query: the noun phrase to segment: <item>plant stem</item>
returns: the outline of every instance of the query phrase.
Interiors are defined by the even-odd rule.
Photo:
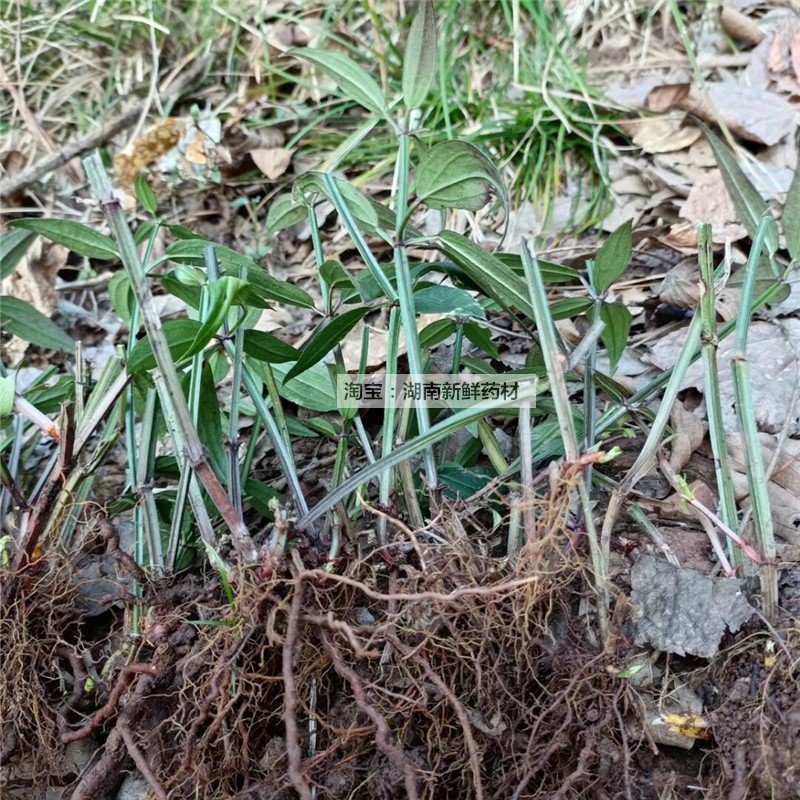
[[[121,258],[132,284],[156,361],[159,372],[163,379],[160,395],[162,406],[166,406],[183,438],[184,455],[194,470],[228,526],[234,546],[243,563],[254,563],[258,561],[258,552],[243,521],[236,513],[224,489],[211,469],[190,414],[174,362],[171,357],[143,266],[118,197],[115,193],[98,154],[94,154],[83,162],[92,189],[100,202],[120,251]]]

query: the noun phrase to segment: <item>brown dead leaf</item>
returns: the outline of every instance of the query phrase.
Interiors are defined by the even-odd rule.
[[[675,434],[671,443],[670,466],[676,473],[681,472],[693,453],[699,448],[706,434],[707,424],[696,414],[686,408],[680,401],[676,401],[673,406],[671,414],[670,423]]]
[[[713,169],[701,178],[692,188],[686,201],[679,209],[679,216],[694,224],[707,223],[712,226],[712,236],[715,243],[724,244],[727,240],[736,241],[747,237],[747,231],[738,221],[738,215],[727,191],[721,171],[717,169]]]
[[[775,463],[775,468],[768,478],[767,490],[776,534],[792,545],[800,546],[800,482],[800,442],[792,439],[785,439]],[[746,466],[747,457],[742,437],[739,432],[731,432],[725,437],[729,456],[735,494],[738,501],[745,505],[749,504],[749,489]],[[760,433],[759,438],[764,469],[769,469],[773,461],[779,437],[766,433]]]
[[[323,26],[320,19],[308,16],[303,18],[299,23],[279,23],[267,26],[267,32],[266,36],[267,42],[271,47],[282,53],[296,47],[313,47],[317,46]]]
[[[259,170],[270,180],[275,180],[285,173],[291,161],[292,156],[296,148],[289,148],[278,147],[276,148],[257,148],[250,151],[250,155]]]
[[[668,246],[686,254],[692,254],[697,252],[698,239],[697,228],[693,223],[686,222],[672,225],[667,235],[660,240]]]
[[[767,54],[766,61],[767,68],[770,73],[781,73],[787,70],[789,65],[788,55],[785,38],[778,29],[773,33]]]
[[[743,139],[767,146],[774,145],[794,130],[795,109],[791,104],[771,93],[732,82],[721,83],[707,83],[703,92],[691,84],[668,84],[657,87],[647,96],[646,107],[651,110],[662,112],[678,108],[694,115],[712,125],[721,118],[732,132]]]
[[[751,325],[746,356],[750,365],[753,400],[759,430],[775,433],[787,426],[790,437],[800,431],[800,405],[792,406],[795,385],[800,377],[800,362],[795,351],[795,343],[800,341],[800,319],[788,318],[780,323],[757,321]],[[719,366],[719,387],[723,421],[726,431],[735,431],[737,426],[731,365],[735,354],[735,344],[731,336],[719,342],[717,357]],[[643,361],[664,370],[674,366],[687,332],[683,329],[668,334],[651,344],[649,353],[642,356]],[[700,360],[687,369],[682,385],[682,389],[693,388],[705,392],[705,367]]]
[[[693,126],[684,126],[686,115],[680,111],[671,111],[661,117],[644,118],[633,123],[627,123],[623,126],[627,132],[632,133],[633,142],[646,153],[661,153],[682,150],[690,146],[701,137],[701,132]]]
[[[789,48],[792,67],[795,77],[800,78],[800,31],[795,31],[790,41]]]
[[[739,11],[726,5],[721,9],[720,18],[721,27],[734,39],[750,46],[758,45],[763,39],[765,35],[756,21]]]
[[[681,108],[689,94],[691,88],[690,84],[684,83],[678,84],[666,84],[657,86],[650,91],[645,100],[644,107],[651,111],[665,113],[676,108]]]
[[[655,291],[660,302],[682,308],[695,308],[699,305],[700,291],[699,273],[696,258],[686,258],[673,267],[666,275],[660,287]],[[695,249],[697,244],[696,229],[692,225],[691,230],[695,231],[694,244]]]

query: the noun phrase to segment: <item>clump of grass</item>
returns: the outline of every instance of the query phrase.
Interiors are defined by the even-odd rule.
[[[509,190],[513,201],[533,200],[547,221],[556,197],[567,190],[573,198],[574,222],[582,226],[597,221],[607,209],[605,183],[608,134],[614,131],[613,113],[602,104],[600,92],[589,85],[584,76],[583,56],[570,46],[570,33],[559,5],[537,0],[504,0],[498,3],[444,1],[436,5],[440,29],[436,83],[421,110],[420,139],[431,142],[442,134],[481,145],[509,174]],[[402,44],[397,33],[404,28],[395,3],[367,2],[342,4],[327,21],[323,40],[345,51],[369,68],[377,67],[388,95],[398,91],[402,67]],[[326,161],[326,167],[350,168],[376,164],[374,173],[386,168],[393,147],[389,130],[378,128],[353,146],[346,144],[362,120],[351,115],[346,102],[338,113],[328,108],[315,125],[305,126],[292,141],[307,155],[342,148],[341,156],[334,162]]]

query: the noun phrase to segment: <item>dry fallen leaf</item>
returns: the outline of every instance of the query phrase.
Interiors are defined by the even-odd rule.
[[[684,125],[686,114],[681,111],[671,111],[660,117],[650,117],[623,123],[622,127],[632,136],[634,144],[638,146],[646,153],[660,153],[677,151],[687,148],[700,138],[701,133],[698,128]]]
[[[790,436],[800,431],[800,405],[791,406],[795,384],[800,378],[800,367],[794,344],[800,340],[800,319],[788,318],[780,323],[757,321],[750,326],[747,355],[752,377],[751,386],[758,430],[775,433],[787,427]],[[730,336],[720,342],[717,355],[719,367],[719,386],[723,420],[726,431],[735,431],[737,427],[731,365],[735,352],[734,338]],[[643,360],[661,369],[667,369],[674,366],[686,335],[686,329],[667,334],[652,344],[649,353],[642,356]],[[683,389],[692,387],[701,392],[705,391],[705,368],[702,361],[696,361],[687,371],[682,384]]]
[[[285,173],[291,161],[292,156],[296,148],[289,149],[281,147],[275,148],[257,148],[250,151],[250,155],[258,168],[269,180],[275,180]]]
[[[781,450],[775,462],[775,467],[768,479],[767,490],[775,533],[791,545],[800,546],[800,441],[786,438],[782,443]],[[749,485],[746,472],[746,464],[747,458],[741,434],[733,431],[726,436],[726,443],[729,456],[735,495],[738,501],[745,506],[749,504]],[[773,460],[778,442],[778,437],[768,433],[760,433],[759,437],[764,468],[768,470]]]
[[[738,221],[738,215],[727,191],[721,171],[715,168],[702,177],[692,188],[686,201],[679,210],[679,215],[695,225],[702,223],[711,223],[713,242],[722,244],[729,240],[736,241],[747,237],[747,231]]]
[[[671,413],[670,423],[676,435],[671,442],[670,467],[676,472],[680,472],[703,441],[707,427],[706,423],[696,414],[686,408],[682,402],[676,400]]]
[[[721,118],[733,133],[749,141],[768,146],[774,145],[793,131],[795,127],[795,108],[788,102],[774,94],[733,82],[720,83],[707,83],[702,91],[692,84],[667,84],[654,88],[647,97],[646,106],[649,110],[663,112],[674,109],[681,109],[697,116],[710,124],[714,124]]]

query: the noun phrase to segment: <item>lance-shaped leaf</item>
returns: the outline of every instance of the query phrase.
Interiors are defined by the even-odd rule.
[[[225,451],[221,415],[221,405],[219,401],[212,369],[208,361],[204,359],[200,378],[201,384],[199,395],[197,414],[197,428],[199,436],[205,447],[212,467],[217,475],[223,478],[227,478],[227,469],[228,465]]]
[[[245,294],[249,288],[248,284],[244,281],[230,276],[225,276],[210,284],[205,290],[208,294],[208,310],[196,335],[185,356],[194,355],[204,349],[213,336],[218,332],[231,306],[237,299]]]
[[[437,42],[435,20],[432,1],[428,0],[421,0],[409,32],[403,63],[402,89],[405,104],[408,109],[415,109],[421,106],[427,95],[435,75],[437,58]]]
[[[4,279],[12,273],[36,237],[35,233],[21,229],[17,230],[12,230],[0,235],[0,280]]]
[[[456,322],[451,319],[442,319],[434,322],[425,327],[419,334],[419,343],[421,348],[426,349],[430,349],[445,340],[455,332],[456,328]]]
[[[610,362],[610,374],[614,373],[619,360],[625,349],[630,331],[632,319],[630,312],[622,303],[616,302],[614,303],[602,303],[600,311],[600,315],[605,325],[601,335],[602,340],[607,350]]]
[[[128,274],[123,270],[116,273],[110,280],[108,286],[108,294],[114,309],[122,320],[129,326],[132,320],[132,312],[135,302],[135,297]]]
[[[744,226],[751,238],[755,237],[759,222],[762,216],[766,215],[771,217],[766,202],[742,170],[734,156],[722,141],[706,127],[700,125],[709,142],[723,177],[726,188],[742,225]],[[774,224],[769,227],[765,241],[768,251],[772,256],[778,249],[779,244],[777,228]]]
[[[300,357],[284,379],[283,383],[287,384],[291,380],[322,360],[335,346],[341,342],[370,309],[366,307],[359,307],[346,312],[334,318],[315,332],[302,349]]]
[[[429,286],[414,292],[414,306],[417,314],[444,314],[457,317],[470,317],[485,318],[485,311],[469,292],[455,287],[445,286]]]
[[[17,336],[25,341],[43,348],[71,352],[74,348],[74,342],[59,326],[28,303],[19,299],[4,295],[0,304],[0,322],[4,331]]]
[[[499,358],[500,354],[499,349],[492,340],[490,331],[475,323],[469,323],[464,325],[464,333],[468,340],[493,358]]]
[[[307,218],[307,208],[290,193],[285,193],[276,197],[272,202],[267,213],[266,226],[270,234],[275,235]]]
[[[379,220],[377,212],[373,204],[359,191],[345,180],[334,178],[335,184],[346,204],[349,211],[363,229],[371,231],[377,229],[379,225]],[[336,200],[331,194],[323,173],[315,172],[307,172],[295,182],[294,191],[296,197],[317,194],[321,195],[333,203],[334,207],[338,207]]]
[[[8,227],[21,228],[35,232],[56,243],[63,245],[75,253],[86,257],[107,260],[119,258],[116,246],[112,239],[84,224],[69,220],[43,219],[21,219],[10,222]]]
[[[300,351],[284,342],[277,337],[266,332],[255,330],[246,330],[244,334],[243,349],[248,356],[267,363],[281,363],[297,361],[300,356]]]
[[[554,321],[576,317],[588,311],[594,304],[590,298],[584,297],[570,297],[556,300],[550,303],[550,315]]]
[[[182,318],[163,322],[163,331],[172,360],[176,363],[183,360],[189,348],[196,338],[201,326],[200,321]],[[134,374],[144,370],[155,369],[156,361],[149,338],[145,337],[136,342],[131,350],[127,364],[128,374]]]
[[[437,209],[454,208],[477,211],[489,202],[493,188],[505,203],[506,193],[502,178],[491,160],[475,146],[465,142],[453,140],[439,143],[423,154],[416,171],[416,194],[428,207]]]
[[[312,63],[321,69],[335,81],[341,93],[374,113],[385,116],[386,112],[386,103],[379,86],[363,68],[343,53],[315,48],[291,49],[290,54]]]
[[[146,176],[143,172],[137,178],[135,182],[134,189],[135,195],[139,203],[147,212],[153,216],[157,214],[158,201],[155,193],[149,184]]]
[[[794,261],[800,260],[800,163],[795,169],[793,177],[782,212],[781,221],[788,251]]]
[[[592,282],[595,289],[600,293],[607,291],[625,271],[630,264],[632,249],[632,228],[631,221],[626,221],[612,233],[597,253],[592,276]]]
[[[504,307],[518,309],[531,320],[534,316],[525,282],[498,258],[488,253],[465,237],[452,231],[442,231],[439,235],[439,248],[448,257],[459,266],[465,275],[489,297]]]
[[[286,382],[286,377],[292,367],[288,364],[273,364],[272,370],[277,380],[281,382],[279,388],[281,396],[301,407],[323,412],[335,411],[337,407],[336,392],[328,368],[322,364],[316,364],[290,382]]]
[[[284,281],[278,280],[264,271],[250,258],[222,245],[215,245],[215,253],[222,273],[238,278],[242,267],[245,271],[245,277],[254,292],[265,300],[275,300],[302,307],[313,308],[313,300],[308,293],[299,287]],[[171,243],[164,255],[176,263],[181,263],[204,267],[205,263],[204,252],[208,241],[198,239],[188,239]]]
[[[0,378],[0,421],[10,416],[14,409],[15,401],[15,385],[16,375],[13,373],[4,378]]]

